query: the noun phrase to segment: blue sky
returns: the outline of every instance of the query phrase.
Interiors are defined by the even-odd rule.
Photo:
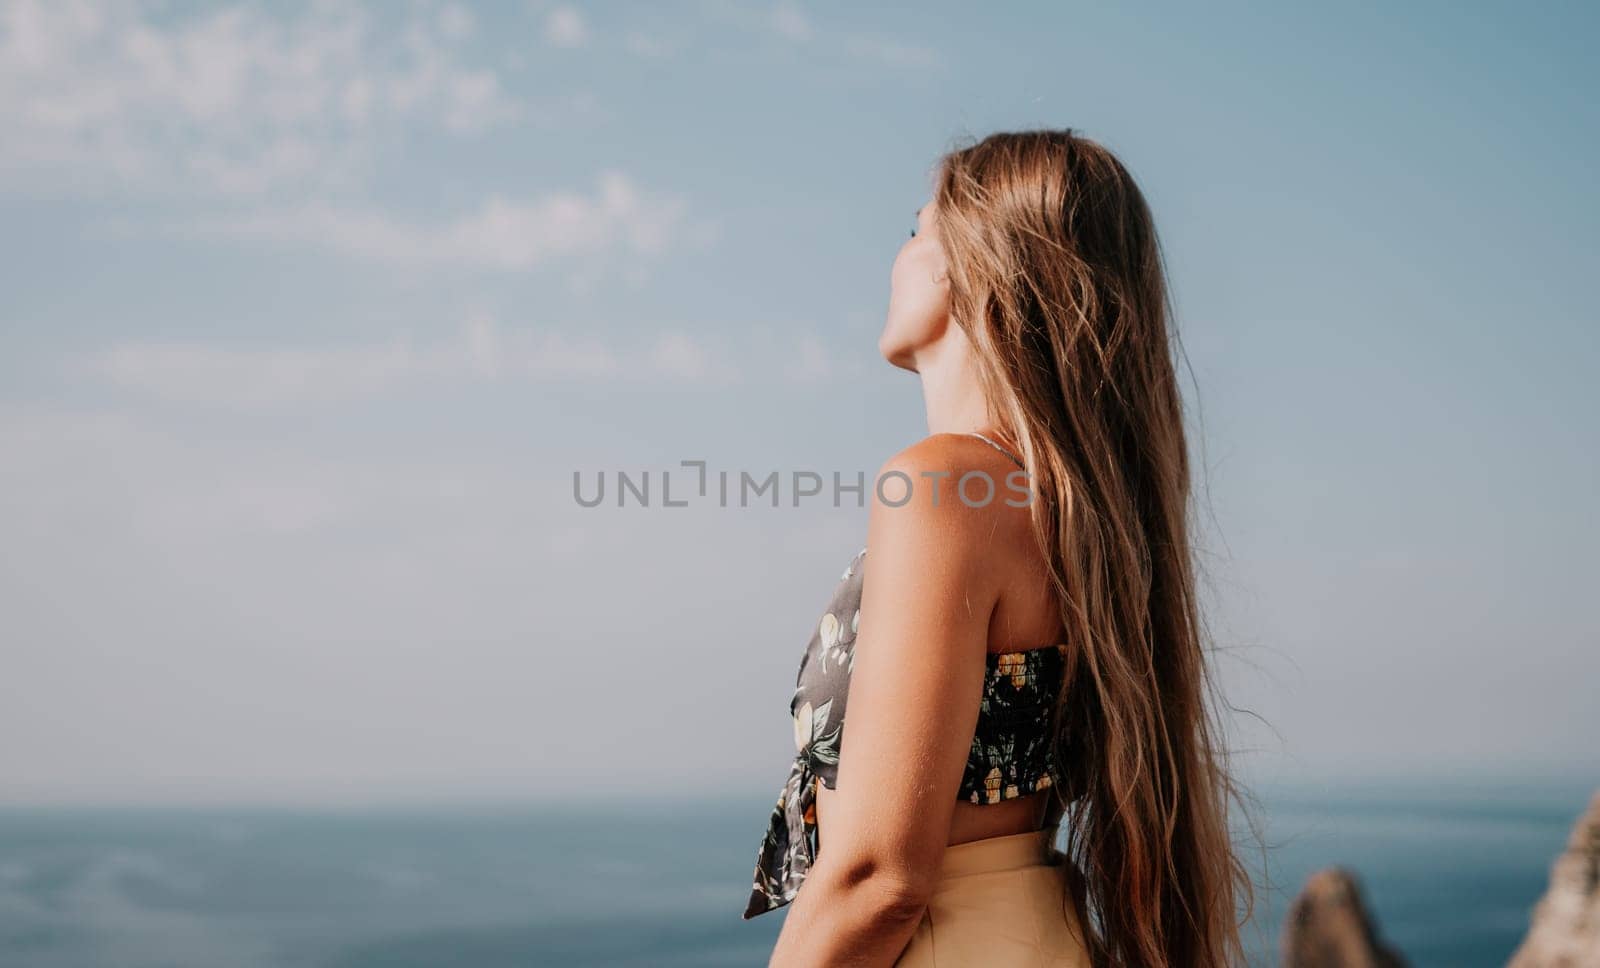
[[[1594,8],[1431,4],[1332,8],[922,4],[50,4],[0,1],[0,445],[0,610],[8,617],[0,695],[0,767],[11,800],[322,800],[777,787],[792,749],[786,705],[809,626],[865,530],[861,509],[576,508],[572,471],[656,470],[703,458],[715,469],[866,471],[925,432],[918,385],[875,356],[889,268],[942,150],[995,129],[1071,125],[1119,152],[1146,189],[1163,234],[1184,342],[1213,634],[1229,699],[1265,719],[1237,718],[1241,763],[1260,777],[1516,771],[1595,775],[1600,651],[1588,603],[1597,578],[1597,340],[1587,284],[1596,272]]]

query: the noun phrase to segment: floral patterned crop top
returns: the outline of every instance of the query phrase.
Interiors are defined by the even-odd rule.
[[[835,789],[855,636],[859,621],[866,548],[850,561],[804,654],[790,706],[798,752],[771,815],[757,857],[753,887],[743,919],[749,919],[792,902],[816,858],[819,845],[815,809],[818,782]],[[1064,644],[988,655],[980,712],[958,797],[976,804],[993,804],[1048,788],[1062,779],[1050,751],[1050,725],[1065,665]]]

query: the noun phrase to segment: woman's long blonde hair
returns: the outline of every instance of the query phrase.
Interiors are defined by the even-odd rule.
[[[935,185],[936,220],[949,266],[951,313],[976,348],[989,398],[1032,475],[1034,530],[1047,556],[1071,650],[1053,736],[1064,776],[1057,787],[1069,809],[1067,853],[1082,874],[1070,892],[1095,965],[1123,968],[1211,968],[1243,961],[1238,902],[1254,896],[1250,876],[1234,851],[1226,807],[1239,787],[1228,772],[1204,649],[1189,533],[1190,469],[1175,365],[1169,296],[1152,215],[1132,177],[1107,149],[1067,129],[994,134],[941,159]]]

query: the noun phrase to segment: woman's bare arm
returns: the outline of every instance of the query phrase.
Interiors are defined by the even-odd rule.
[[[886,464],[879,475],[900,472],[912,483],[910,500],[896,508],[876,494],[869,518],[867,570],[835,793],[823,820],[826,832],[817,860],[789,911],[770,965],[784,968],[807,966],[891,966],[913,935],[939,871],[976,723],[983,682],[988,624],[998,595],[997,569],[985,563],[992,534],[992,508],[970,508],[956,497],[956,443],[937,435],[902,452]],[[902,480],[889,477],[883,488],[890,503],[900,501]],[[950,474],[940,479],[923,476],[925,472]]]

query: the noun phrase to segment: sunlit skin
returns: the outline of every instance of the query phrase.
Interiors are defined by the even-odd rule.
[[[930,436],[891,457],[878,472],[902,471],[914,482],[910,501],[896,508],[874,495],[867,532],[867,570],[836,789],[820,788],[818,798],[819,856],[786,917],[771,966],[891,966],[909,941],[929,900],[946,845],[1032,830],[1059,820],[1061,809],[1051,790],[983,806],[956,800],[977,720],[986,652],[1016,651],[1059,642],[1064,635],[1043,559],[1030,530],[1029,511],[999,498],[975,508],[957,499],[953,482],[969,471],[985,471],[1004,490],[1006,475],[1017,469],[1006,457],[966,432],[977,431],[1005,442],[981,391],[969,341],[951,317],[946,266],[930,202],[917,212],[916,228],[894,259],[888,313],[878,346],[887,362],[920,375]],[[889,484],[886,497],[898,502],[902,491]]]

